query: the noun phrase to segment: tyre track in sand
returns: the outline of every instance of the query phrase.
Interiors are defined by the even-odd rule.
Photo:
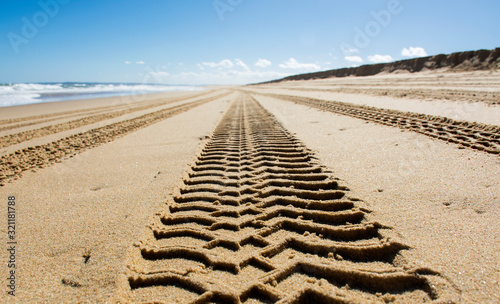
[[[411,268],[400,253],[409,247],[398,241],[393,230],[370,219],[370,212],[326,170],[303,144],[281,126],[273,116],[248,95],[241,95],[230,107],[187,174],[182,184],[159,212],[154,215],[142,239],[134,244],[115,299],[119,303],[366,303],[410,303],[458,301],[459,296],[451,285],[437,273],[427,268]]]
[[[108,106],[104,107],[101,107],[89,109],[75,110],[67,111],[63,112],[32,116],[15,118],[9,119],[0,120],[0,126],[9,124],[18,123],[26,121],[40,120],[51,119],[55,119],[69,115],[73,115],[76,114],[89,112],[97,110],[105,110],[110,109],[116,107],[114,106]]]
[[[381,124],[388,126],[392,126],[426,135],[437,139],[493,154],[500,155],[500,127],[495,125],[491,125],[472,122],[459,121],[444,117],[408,112],[378,108],[341,102],[324,100],[306,97],[277,94],[269,94],[250,91],[246,93],[270,97],[309,106],[338,114],[345,115]]]
[[[53,121],[67,119],[74,117],[88,116],[108,112],[117,111],[123,109],[129,108],[133,105],[129,104],[118,104],[116,105],[76,110],[69,111],[42,115],[31,116],[23,117],[12,119],[0,120],[0,131],[6,131],[14,129],[26,127],[34,125],[41,124]]]
[[[118,109],[129,106],[129,103],[123,103],[121,104],[113,105],[109,106],[97,107],[86,109],[73,110],[55,113],[46,114],[30,116],[26,117],[22,117],[7,119],[0,120],[0,126],[17,123],[20,123],[28,121],[29,122],[35,120],[41,120],[36,123],[41,123],[43,122],[61,118],[68,116],[88,114],[95,111],[104,111]],[[195,98],[200,97],[206,93],[204,93],[188,96],[186,97]],[[140,102],[140,104],[153,102],[159,100],[148,100],[143,102]],[[12,127],[2,127],[0,130],[6,130]],[[24,127],[24,123],[20,125]]]
[[[354,94],[366,94],[374,96],[388,96],[398,98],[409,98],[425,100],[427,99],[460,101],[469,102],[483,102],[489,105],[496,105],[500,104],[500,94],[494,91],[485,91],[465,90],[459,88],[451,90],[452,89],[431,89],[425,88],[403,89],[395,88],[395,84],[391,84],[384,88],[373,88],[368,86],[350,87],[344,83],[341,88],[328,89],[314,88],[304,88],[284,87],[288,90],[299,91],[324,92]]]
[[[184,112],[201,105],[212,101],[226,97],[233,92],[225,92],[214,96],[150,113],[131,119],[122,121],[69,136],[47,144],[29,147],[1,157],[0,160],[0,186],[6,185],[5,183],[22,177],[22,173],[29,170],[34,170],[46,167],[56,162],[61,162],[64,157],[71,157],[88,149],[96,147],[104,143],[112,141],[117,138],[165,119]]]
[[[9,124],[3,127],[0,127],[0,132],[12,130],[30,126],[35,125],[47,123],[53,121],[71,118],[74,117],[80,117],[86,115],[93,115],[101,113],[104,113],[108,110],[102,110],[91,109],[87,110],[77,111],[76,113],[65,115],[55,115],[50,118],[38,120],[30,120],[27,122],[15,124]],[[111,110],[115,107],[109,107],[108,111]]]
[[[148,102],[148,104],[135,106],[131,108],[117,111],[111,111],[104,113],[88,116],[74,120],[52,125],[17,133],[5,135],[0,137],[0,148],[3,148],[33,139],[42,137],[78,128],[84,126],[133,113],[136,112],[147,110],[194,98],[191,95],[183,98],[173,99],[167,101],[160,99],[153,102]]]

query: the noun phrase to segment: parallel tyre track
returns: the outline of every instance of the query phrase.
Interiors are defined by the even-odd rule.
[[[141,104],[127,109],[111,111],[100,113],[69,121],[57,124],[49,125],[44,127],[6,135],[0,137],[0,148],[2,148],[21,143],[22,142],[58,133],[103,121],[130,114],[141,111],[152,109],[193,98],[193,96],[188,96],[183,98],[164,100],[159,100],[145,104]]]
[[[472,122],[459,121],[444,117],[385,109],[347,103],[334,101],[330,101],[306,97],[277,94],[268,94],[262,93],[250,92],[248,93],[271,97],[313,107],[338,114],[345,115],[381,124],[400,128],[420,133],[437,139],[493,154],[500,155],[500,126],[490,125]]]
[[[116,110],[127,106],[127,104],[118,104],[116,105],[106,106],[102,107],[98,107],[87,109],[72,110],[68,111],[46,114],[30,116],[26,117],[22,117],[7,119],[0,120],[0,126],[17,123],[28,122],[27,124],[32,121],[41,120],[36,123],[40,123],[51,120],[59,119],[69,115],[78,115],[89,114],[89,112],[100,111],[104,111],[116,109]],[[201,96],[206,93],[200,93],[202,94],[190,95],[186,97],[192,98],[196,98]],[[5,130],[10,129],[10,127],[2,127],[0,130]],[[152,102],[148,100],[140,103],[147,103]],[[19,126],[25,126],[24,123]]]
[[[70,114],[58,115],[54,115],[49,118],[38,120],[30,120],[27,122],[15,124],[8,124],[4,126],[0,126],[0,131],[6,131],[30,126],[40,124],[46,123],[57,120],[62,119],[66,119],[74,117],[80,117],[86,115],[93,115],[113,110],[115,107],[110,106],[105,109],[97,110],[100,108],[89,109],[87,110],[75,111],[75,113]]]
[[[201,105],[230,95],[233,92],[226,92],[215,96],[197,100],[192,102],[180,105],[150,113],[131,119],[122,121],[69,136],[47,144],[29,147],[1,157],[0,160],[0,186],[4,186],[6,182],[14,180],[22,176],[23,172],[46,167],[56,162],[60,162],[64,157],[71,157],[88,149],[93,148],[135,131],[151,125],[165,119],[184,112]]]
[[[393,230],[370,219],[369,211],[361,207],[359,201],[326,170],[303,144],[281,126],[273,116],[248,95],[242,95],[230,107],[180,186],[161,211],[155,214],[142,239],[134,244],[116,302],[121,303],[367,303],[410,303],[458,301],[457,295],[446,280],[430,269],[408,267],[400,254],[407,246],[396,240]]]
[[[374,96],[389,96],[399,98],[435,99],[440,100],[455,100],[469,102],[483,102],[490,105],[496,105],[500,104],[500,97],[499,93],[486,91],[464,90],[460,87],[452,90],[450,89],[433,89],[421,88],[417,85],[412,89],[403,89],[395,88],[396,84],[391,84],[384,88],[374,88],[369,85],[364,86],[356,85],[350,85],[355,87],[350,87],[346,84],[343,84],[341,88],[326,89],[316,88],[299,88],[287,87],[288,90],[300,91],[323,92],[328,92],[354,94],[368,94]],[[404,86],[408,84],[400,84]]]

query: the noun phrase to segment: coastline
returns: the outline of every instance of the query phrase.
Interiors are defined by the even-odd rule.
[[[62,83],[20,83],[0,84],[0,107],[5,107],[38,103],[55,102],[59,102],[73,100],[82,100],[111,97],[130,96],[139,96],[157,93],[164,93],[181,91],[200,91],[205,89],[205,86],[174,85],[145,84],[123,83],[84,83],[64,82]]]

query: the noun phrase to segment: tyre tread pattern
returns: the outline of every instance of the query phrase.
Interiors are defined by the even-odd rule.
[[[474,149],[486,152],[491,154],[500,155],[500,126],[484,124],[473,122],[459,121],[444,117],[416,113],[385,109],[335,101],[330,101],[306,97],[277,94],[258,93],[252,92],[250,93],[288,101],[304,105],[335,113],[365,120],[388,126],[398,127],[402,129],[413,131],[433,138],[456,144],[460,146]]]
[[[161,211],[154,215],[143,238],[134,244],[125,272],[126,282],[118,302],[147,303],[345,303],[375,302],[414,303],[439,301],[454,293],[447,282],[437,273],[427,269],[408,267],[401,257],[401,251],[409,248],[395,238],[392,229],[370,219],[370,211],[362,207],[359,200],[321,165],[310,150],[280,125],[275,118],[251,97],[242,94],[230,107],[180,185]]]

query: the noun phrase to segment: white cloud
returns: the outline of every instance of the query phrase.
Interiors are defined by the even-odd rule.
[[[141,81],[147,83],[162,83],[166,78],[170,76],[169,72],[163,71],[166,69],[159,66],[156,66],[155,70],[153,68],[149,66],[145,66],[142,73],[139,73],[139,76],[143,76]]]
[[[248,64],[247,66],[243,61],[239,59],[235,59],[235,62],[236,66],[239,66],[245,69],[245,70],[249,70]]]
[[[320,70],[322,68],[318,65],[313,63],[299,63],[296,59],[292,58],[291,57],[288,61],[283,64],[280,64],[279,66],[280,68],[293,69],[316,70]]]
[[[363,59],[359,56],[345,56],[344,58],[346,61],[358,63],[362,63],[363,61]]]
[[[256,66],[260,67],[265,68],[272,65],[272,62],[268,60],[264,59],[257,59],[259,60],[255,63],[255,67]]]
[[[344,53],[345,54],[350,54],[359,53],[359,49],[348,47],[344,48],[342,48],[342,50]]]
[[[125,61],[125,64],[130,64],[132,62],[128,61]]]
[[[161,71],[157,72],[151,72],[147,74],[154,78],[160,78],[169,76],[169,73]]]
[[[217,63],[215,62],[203,62],[202,65],[203,65],[214,68],[218,67],[229,68],[233,67],[234,65],[232,61],[228,59],[225,59]]]
[[[230,68],[234,66],[234,65],[231,60],[227,59],[223,60],[218,64],[221,66],[225,68]]]
[[[203,66],[214,67],[212,68],[217,67],[217,63],[213,62],[204,62],[200,65]]]
[[[368,60],[371,62],[376,63],[381,63],[394,61],[394,59],[393,57],[389,55],[384,55],[376,54],[372,56],[368,56]]]
[[[143,61],[137,61],[136,64],[141,65],[146,63]]]
[[[428,56],[427,52],[421,47],[410,47],[409,49],[405,48],[403,49],[401,54],[404,56],[409,57],[423,57]]]
[[[170,84],[175,83],[192,85],[207,84],[241,84],[256,83],[285,77],[291,75],[288,73],[281,73],[274,71],[268,71],[264,72],[236,69],[225,69],[223,70],[214,70],[211,72],[203,71],[197,72],[183,72],[176,74],[169,75],[168,77],[162,79],[162,83]]]
[[[144,83],[162,83],[168,81],[167,79],[170,75],[169,73],[161,71],[152,71],[145,74],[143,73],[139,73],[138,75],[142,77],[141,82]]]

